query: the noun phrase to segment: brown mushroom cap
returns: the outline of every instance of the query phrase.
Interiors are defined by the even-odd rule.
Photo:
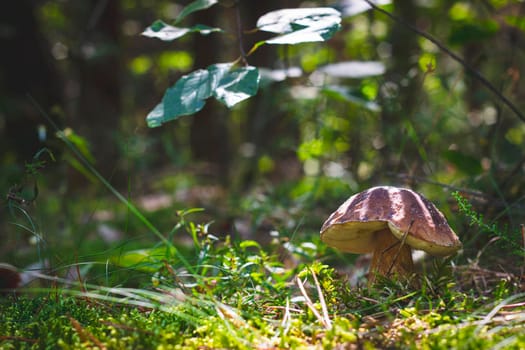
[[[354,195],[345,202],[326,220],[321,229],[321,239],[329,245],[345,252],[358,253],[365,253],[375,251],[375,233],[388,227],[394,236],[402,240],[406,233],[406,243],[415,249],[423,250],[432,255],[439,256],[446,256],[455,253],[462,245],[458,238],[447,222],[443,214],[428,200],[420,194],[409,189],[386,186],[374,187]]]

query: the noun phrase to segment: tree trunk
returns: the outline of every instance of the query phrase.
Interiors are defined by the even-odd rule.
[[[79,135],[86,138],[90,145],[90,149],[96,160],[96,168],[107,178],[111,177],[117,168],[119,154],[115,136],[118,131],[121,108],[120,74],[122,66],[120,56],[120,27],[121,23],[119,1],[113,1],[101,2],[97,0],[90,0],[82,4],[78,4],[76,9],[78,18],[87,18],[87,22],[80,28],[85,28],[75,60],[80,91],[77,102],[71,114],[73,128]]]
[[[0,46],[2,50],[0,57],[0,148],[4,152],[12,154],[15,162],[19,164],[30,161],[37,151],[45,145],[38,138],[38,124],[47,125],[46,120],[31,103],[28,96],[32,97],[53,119],[55,123],[60,124],[59,118],[52,113],[52,108],[62,104],[62,84],[53,59],[50,48],[41,32],[35,16],[35,1],[21,0],[5,4],[0,12]],[[48,133],[53,134],[52,127],[48,125]]]
[[[381,119],[382,132],[386,146],[382,148],[382,167],[391,171],[398,171],[400,166],[399,160],[391,156],[394,154],[398,154],[402,151],[409,151],[416,148],[406,146],[402,149],[400,132],[404,121],[413,117],[413,113],[417,104],[420,89],[416,77],[410,75],[411,69],[417,69],[417,59],[419,51],[417,36],[402,23],[393,22],[389,41],[391,45],[391,65],[385,76],[385,82],[381,88],[381,97],[383,104]],[[394,14],[408,23],[415,24],[417,12],[413,0],[394,0]]]
[[[231,143],[229,139],[228,122],[229,112],[226,107],[210,98],[202,110],[191,117],[190,138],[190,145],[194,159],[208,163],[212,166],[210,174],[224,184],[228,182],[229,167],[231,159]],[[193,42],[194,46],[193,50],[195,59],[194,70],[203,69],[212,64],[223,62],[233,61],[237,58],[226,43],[224,37],[219,34],[212,34],[207,36],[195,35]],[[231,16],[232,10],[223,7],[219,4],[209,9],[196,12],[194,16],[194,24],[203,24],[213,27],[221,27],[221,18],[224,22],[225,16]]]

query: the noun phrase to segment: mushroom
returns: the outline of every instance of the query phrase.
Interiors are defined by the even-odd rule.
[[[414,272],[414,267],[412,257],[412,248],[424,251],[434,256],[446,256],[454,254],[462,245],[458,238],[447,222],[444,216],[432,203],[420,194],[410,189],[387,186],[381,186],[368,189],[352,196],[345,202],[326,220],[321,229],[321,240],[329,245],[345,252],[356,253],[373,253],[369,275],[369,284],[373,284],[377,275],[386,276],[395,275],[399,278],[408,280]]]

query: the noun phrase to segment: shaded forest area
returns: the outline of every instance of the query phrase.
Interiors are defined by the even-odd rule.
[[[323,221],[350,195],[378,184],[409,187],[423,193],[443,211],[464,245],[456,263],[479,262],[485,269],[522,276],[524,251],[521,225],[525,223],[525,85],[522,78],[525,59],[525,2],[497,0],[477,1],[383,1],[381,8],[363,10],[364,1],[220,1],[217,5],[191,14],[182,22],[186,27],[202,24],[223,30],[207,34],[191,33],[170,43],[140,34],[158,18],[171,24],[189,1],[120,0],[52,1],[13,1],[0,12],[0,162],[2,203],[0,260],[22,267],[32,265],[63,275],[70,264],[102,254],[105,258],[119,254],[116,243],[130,249],[144,246],[152,238],[125,206],[121,207],[93,173],[61,139],[66,137],[102,176],[155,223],[161,232],[168,232],[182,211],[201,207],[194,220],[210,224],[210,230],[221,237],[229,233],[236,239],[253,239],[264,244],[272,241],[272,232],[279,232],[282,239],[319,242],[318,234]],[[230,109],[211,100],[197,114],[182,117],[157,128],[148,128],[145,119],[169,87],[186,74],[216,63],[233,62],[241,58],[262,72],[258,94]],[[260,16],[277,9],[332,5],[343,14],[340,29],[327,41],[291,45],[265,45],[246,55],[255,44],[273,35],[253,30]],[[356,259],[324,249],[321,258],[339,265]],[[462,212],[451,193],[457,192],[473,206]]]
[[[525,2],[516,0],[455,1],[445,0],[381,0],[287,1],[211,0],[179,1],[125,0],[23,0],[6,3],[0,16],[0,194],[0,348],[70,347],[75,348],[341,348],[524,348],[525,240]],[[381,221],[382,250],[373,256],[344,253],[326,244],[339,244],[339,225],[321,239],[320,230],[339,223],[340,212],[322,224],[347,198],[362,191],[366,194],[350,202],[362,213],[362,203],[374,203],[373,198],[415,198],[407,212],[438,217],[441,210],[448,221],[448,247],[436,247],[452,257],[442,260],[415,254],[404,245],[416,219],[402,229]],[[392,220],[402,217],[394,211],[407,203],[392,200],[395,207],[380,211]],[[412,191],[377,186],[407,187],[424,195],[438,210]],[[369,264],[384,275],[366,276]]]

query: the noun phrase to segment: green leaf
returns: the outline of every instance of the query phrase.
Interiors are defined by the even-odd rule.
[[[218,3],[218,0],[196,0],[184,7],[177,17],[175,21],[175,24],[179,22],[190,14],[194,12],[206,9]]]
[[[209,71],[200,69],[182,77],[177,81],[175,85],[167,89],[161,103],[159,104],[147,115],[146,120],[149,127],[157,127],[168,121],[173,120],[180,116],[193,114],[201,110],[205,104],[205,100],[211,96],[211,88],[209,80]]]
[[[275,70],[264,68],[258,68],[261,77],[260,82],[260,86],[265,87],[275,82],[280,82],[285,80],[289,78],[296,78],[301,77],[303,73],[300,67],[290,67],[283,69],[275,69]]]
[[[462,21],[453,25],[450,36],[449,36],[448,40],[451,45],[464,45],[468,43],[481,42],[494,36],[499,30],[499,25],[496,21],[492,20],[487,20],[483,21],[482,20],[474,22],[466,21]]]
[[[328,75],[341,78],[350,78],[359,79],[372,76],[376,76],[381,75],[385,73],[385,67],[383,63],[376,61],[347,61],[343,62],[340,62],[323,66],[318,70]]]
[[[364,1],[346,0],[347,1],[342,1],[338,7],[341,11],[344,17],[348,17],[357,15],[367,11],[371,9],[370,5]],[[373,0],[371,2],[378,6],[387,5],[391,3],[391,0]]]
[[[62,131],[57,131],[57,136],[62,139],[62,138],[67,139],[70,143],[74,145],[90,164],[95,164],[96,158],[91,151],[91,147],[87,139],[77,134],[72,128],[67,128]]]
[[[345,101],[366,109],[371,111],[376,112],[380,111],[380,106],[376,102],[367,100],[346,86],[333,85],[331,86],[327,86],[323,88],[322,92],[326,95],[337,100]]]
[[[158,127],[162,125],[164,119],[164,104],[161,102],[148,114],[146,118],[148,126],[151,128]]]
[[[519,29],[520,30],[525,32],[525,18],[522,16],[505,16],[504,20],[506,24],[507,24],[514,27]]]
[[[283,34],[272,39],[266,40],[265,43],[270,44],[295,44],[307,42],[316,42],[325,41],[332,37],[336,31],[340,30],[341,13],[333,8],[300,8],[298,9],[285,9],[269,12],[258,19],[257,26],[260,30],[269,32]]]
[[[123,267],[140,271],[148,272],[150,273],[158,271],[163,265],[163,261],[172,258],[174,255],[174,250],[169,247],[158,247],[154,248],[150,248],[128,251],[115,256],[110,257],[110,261],[114,264]]]
[[[207,35],[214,32],[222,32],[223,30],[219,28],[215,27],[210,27],[206,25],[198,24],[194,26],[189,28],[190,32],[197,32],[201,34],[202,35]]]
[[[148,115],[146,120],[149,127],[157,127],[164,123],[175,119],[181,116],[193,114],[201,110],[205,104],[205,100],[212,96],[230,108],[242,101],[256,94],[259,83],[259,74],[257,68],[250,66],[234,68],[232,63],[225,63],[212,65],[205,69],[201,69],[184,76],[177,81],[173,87],[167,89],[161,103],[154,108]]]
[[[320,157],[328,151],[328,147],[326,143],[322,139],[316,138],[311,140],[302,142],[297,151],[297,154],[300,160],[303,161],[310,159],[315,159]]]
[[[260,244],[257,242],[253,240],[244,240],[246,241],[241,241],[239,245],[242,250],[245,251],[249,249],[250,248],[255,248],[258,250],[262,249],[261,248]]]
[[[447,150],[443,152],[443,157],[453,165],[460,171],[467,175],[472,176],[479,175],[483,170],[479,159],[456,150]]]
[[[256,94],[258,89],[259,81],[259,74],[257,68],[251,66],[247,66],[234,70],[223,76],[219,84],[216,88],[213,94],[215,98],[230,108],[242,101]]]
[[[195,26],[188,28],[175,27],[167,24],[161,20],[157,20],[145,30],[141,34],[145,36],[153,38],[157,38],[164,41],[172,41],[192,32],[197,32],[203,35],[207,35],[213,32],[219,32],[223,30],[199,24]]]

